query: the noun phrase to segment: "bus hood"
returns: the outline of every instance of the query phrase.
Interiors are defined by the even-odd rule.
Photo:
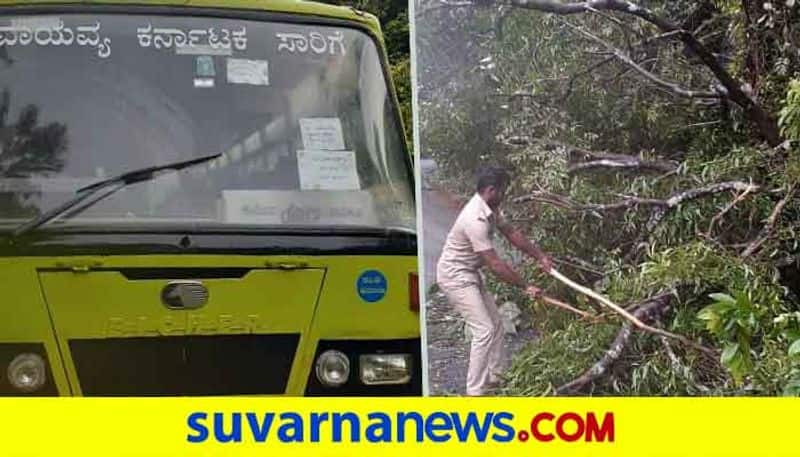
[[[69,268],[39,271],[39,279],[67,372],[74,394],[110,396],[119,395],[212,395],[283,394],[286,390],[298,350],[309,331],[325,273],[324,268],[307,268],[297,263],[284,263],[273,267],[201,266],[139,266],[93,269]]]

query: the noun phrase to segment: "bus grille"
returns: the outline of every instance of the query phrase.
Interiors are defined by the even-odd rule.
[[[93,339],[71,339],[69,345],[83,396],[152,396],[260,395],[285,393],[300,334],[249,335],[182,336]]]

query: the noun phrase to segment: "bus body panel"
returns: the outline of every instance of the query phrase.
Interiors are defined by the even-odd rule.
[[[412,256],[336,256],[156,255],[115,256],[97,256],[0,258],[0,282],[7,297],[0,309],[0,347],[10,343],[43,344],[55,385],[59,395],[83,395],[69,341],[82,340],[158,338],[168,336],[182,336],[299,334],[299,341],[284,394],[299,395],[306,393],[307,380],[312,373],[314,358],[320,341],[387,340],[405,339],[419,341],[419,315],[409,308],[409,273],[416,273],[416,258]],[[242,278],[200,279],[209,289],[208,305],[198,310],[169,310],[161,303],[160,291],[171,279],[127,279],[118,272],[140,269],[167,271],[174,268],[219,270],[227,268],[250,269]],[[375,302],[365,301],[358,293],[357,280],[367,270],[379,271],[387,278],[386,296]],[[270,268],[282,265],[284,269]]]

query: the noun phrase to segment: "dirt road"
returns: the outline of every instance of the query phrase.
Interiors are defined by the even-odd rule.
[[[423,242],[425,266],[425,286],[429,287],[435,283],[435,271],[437,262],[447,235],[459,211],[461,206],[457,198],[445,191],[433,189],[424,189],[422,194],[423,216]]]
[[[468,353],[468,344],[464,341],[462,321],[447,303],[441,293],[427,294],[426,307],[426,329],[428,346],[427,350],[429,371],[429,391],[431,395],[462,395],[465,382]],[[422,196],[423,214],[423,237],[425,280],[424,285],[430,290],[435,281],[435,268],[447,235],[457,215],[460,208],[454,197],[445,191],[429,188],[423,188]]]

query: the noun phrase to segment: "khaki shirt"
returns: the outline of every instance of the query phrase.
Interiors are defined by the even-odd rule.
[[[464,207],[454,223],[446,239],[437,267],[437,282],[444,288],[462,287],[472,284],[481,284],[479,269],[482,265],[482,260],[478,252],[493,249],[492,239],[496,223],[496,218],[487,203],[476,193]]]

